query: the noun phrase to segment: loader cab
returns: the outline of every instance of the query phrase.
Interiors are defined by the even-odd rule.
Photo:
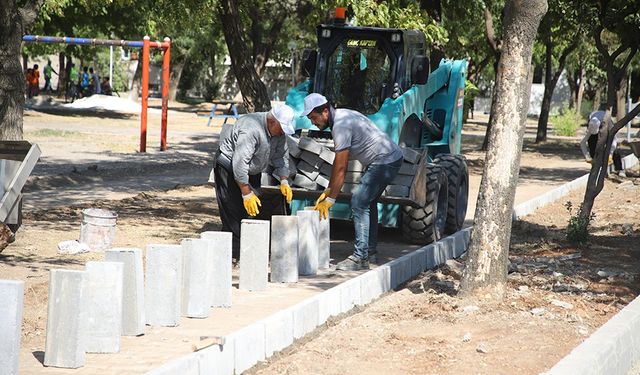
[[[317,27],[318,51],[307,50],[304,55],[304,70],[313,83],[310,92],[317,92],[323,94],[338,107],[354,109],[364,114],[372,114],[378,112],[386,97],[394,99],[414,84],[424,84],[427,80],[429,63],[425,55],[426,43],[424,35],[418,30],[395,29],[386,29],[370,27],[357,27],[340,24],[336,25],[321,25]]]

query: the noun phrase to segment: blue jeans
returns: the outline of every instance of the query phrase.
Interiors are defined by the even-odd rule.
[[[370,164],[362,177],[358,188],[351,198],[351,205],[355,230],[355,246],[354,255],[364,259],[368,258],[370,250],[375,252],[377,244],[378,224],[378,217],[377,200],[381,196],[385,189],[397,175],[402,164],[402,158],[390,164]]]

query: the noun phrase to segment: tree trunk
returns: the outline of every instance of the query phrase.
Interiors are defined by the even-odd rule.
[[[241,18],[238,11],[236,0],[221,0],[218,4],[218,14],[222,24],[226,42],[231,60],[232,68],[242,94],[245,108],[250,112],[257,111],[265,111],[270,109],[270,102],[266,87],[255,70],[246,42],[244,40],[240,23]]]
[[[616,119],[620,119],[626,115],[627,111],[626,101],[627,101],[628,78],[628,74],[625,72],[621,77],[618,83],[617,81],[616,100],[616,110],[615,115]]]
[[[578,77],[578,87],[575,106],[576,111],[579,116],[581,113],[581,107],[583,99],[585,87],[585,80],[586,70],[582,64],[579,68]]]
[[[573,72],[571,71],[567,71],[567,82],[569,87],[570,93],[569,104],[569,108],[575,108],[578,88],[577,70]]]
[[[599,85],[595,90],[592,106],[592,111],[596,111],[599,110],[601,103],[602,89]]]
[[[549,34],[547,36],[545,43],[545,85],[537,129],[536,138],[535,143],[543,142],[547,140],[547,131],[549,114],[551,105],[551,101],[556,82],[553,82],[552,75],[553,63],[553,46]],[[549,29],[546,34],[551,32]]]
[[[66,73],[65,62],[66,60],[65,55],[66,55],[64,51],[59,53],[59,57],[58,78],[58,83],[56,91],[58,96],[62,95],[65,91],[66,83],[67,79],[66,78]]]
[[[25,101],[25,77],[23,67],[20,60],[21,54],[22,39],[26,26],[32,21],[35,16],[25,13],[25,9],[19,9],[14,0],[0,0],[0,140],[21,140],[23,136],[23,109]]]
[[[502,53],[496,78],[492,123],[492,128],[489,138],[489,143],[474,221],[474,226],[468,251],[468,260],[464,270],[461,285],[461,294],[466,295],[490,294],[500,298],[503,294],[507,276],[508,253],[514,197],[518,176],[526,116],[529,107],[532,46],[534,42],[538,26],[547,9],[547,2],[543,0],[509,0],[505,6],[504,34]]]
[[[482,151],[487,151],[489,143],[489,139],[492,127],[493,121],[494,112],[496,100],[496,85],[494,82],[494,86],[492,90],[492,98],[489,119],[481,148]],[[497,80],[497,74],[498,70],[499,62],[501,58],[501,54],[499,52],[495,54],[494,71],[496,75],[496,82]]]
[[[168,97],[170,101],[175,101],[177,97],[179,83],[181,78],[188,59],[184,54],[182,58],[176,59],[172,59],[170,70],[170,82],[174,82],[175,84],[169,86],[169,90]]]

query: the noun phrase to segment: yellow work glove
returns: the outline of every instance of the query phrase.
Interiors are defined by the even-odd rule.
[[[331,191],[330,187],[324,190],[324,191],[319,197],[316,201],[315,204],[317,205],[322,201],[327,198]]]
[[[592,163],[592,159],[591,158],[587,158],[585,159],[586,163],[591,164]]]
[[[610,154],[608,160],[608,165],[612,164],[613,162],[612,156]]]
[[[281,193],[286,199],[287,204],[290,204],[292,200],[293,192],[290,186],[289,185],[288,180],[284,179],[280,181],[280,191]]]
[[[328,219],[329,215],[329,210],[331,206],[335,203],[335,199],[328,197],[325,198],[321,200],[320,201],[320,197],[313,209],[319,211],[320,218],[323,219]]]
[[[244,207],[249,216],[254,217],[259,213],[259,211],[258,207],[261,207],[261,202],[256,195],[252,192],[248,193],[250,194],[244,195],[243,196],[243,201]]]

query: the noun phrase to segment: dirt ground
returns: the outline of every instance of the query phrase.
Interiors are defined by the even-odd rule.
[[[462,264],[454,261],[439,270],[427,272],[403,288],[342,319],[332,321],[309,338],[252,371],[259,374],[346,373],[512,374],[536,374],[550,367],[637,295],[640,245],[640,178],[610,179],[596,202],[591,238],[587,244],[575,248],[564,240],[564,231],[569,215],[563,203],[570,200],[576,207],[582,199],[580,191],[525,218],[514,226],[510,258],[509,291],[505,301],[464,301],[455,296]],[[206,119],[193,116],[194,107],[180,107],[169,115],[172,122],[170,145],[173,151],[163,154],[151,151],[147,154],[136,153],[138,117],[129,115],[44,112],[29,111],[25,119],[25,138],[41,145],[44,155],[25,188],[28,197],[41,199],[26,205],[24,222],[15,242],[0,254],[0,279],[20,279],[26,282],[22,345],[33,350],[44,347],[49,268],[82,268],[87,260],[102,260],[102,254],[63,255],[56,252],[59,241],[78,239],[82,208],[107,208],[118,212],[118,228],[114,247],[141,247],[149,243],[177,243],[181,238],[193,236],[205,230],[219,230],[221,226],[211,188],[201,183],[208,172],[209,155],[215,145],[219,127],[205,128]],[[522,163],[521,183],[534,189],[548,179],[574,178],[588,172],[580,157],[576,138],[555,138],[540,146],[526,140]],[[482,153],[478,150],[484,126],[479,122],[466,125],[466,153],[472,174],[479,175],[482,170]],[[398,231],[382,231],[381,242],[399,241]],[[550,172],[539,169],[542,165],[558,167]],[[157,113],[150,116],[150,120],[159,122]],[[150,140],[159,131],[150,129]],[[349,228],[341,235],[348,237]]]

